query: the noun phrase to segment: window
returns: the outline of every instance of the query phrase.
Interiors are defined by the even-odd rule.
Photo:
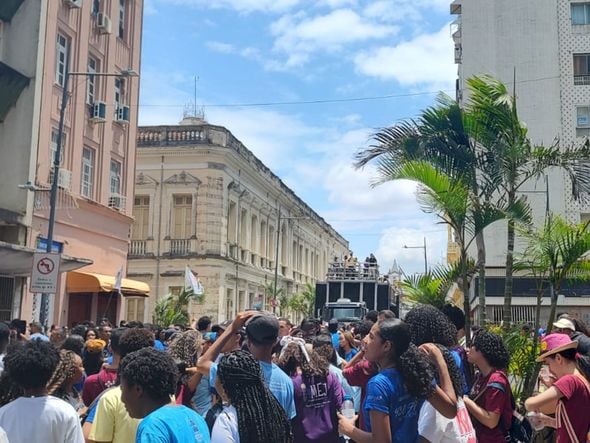
[[[97,89],[98,78],[92,74],[87,77],[87,104],[93,104],[95,100],[95,97]],[[87,67],[88,72],[93,74],[98,72],[98,62],[95,58],[89,57],[88,62],[88,69]]]
[[[574,54],[574,85],[590,85],[590,54]]]
[[[110,193],[113,195],[120,195],[121,187],[121,163],[115,160],[111,160],[110,167]]]
[[[590,107],[588,106],[580,106],[582,107],[577,107],[577,119],[576,126],[579,127],[586,127],[590,126]]]
[[[571,19],[572,25],[586,25],[590,24],[590,3],[571,3]]]
[[[93,183],[95,152],[92,148],[84,147],[82,155],[81,188],[81,195],[90,199],[94,198],[93,197]]]
[[[133,321],[137,321],[144,322],[145,302],[145,297],[126,297],[127,308],[126,319],[128,322]]]
[[[92,0],[92,15],[97,15],[100,11],[100,0]]]
[[[172,239],[188,239],[192,234],[191,230],[192,220],[192,195],[175,195],[173,199],[173,226]]]
[[[60,86],[64,86],[66,70],[67,70],[68,57],[69,43],[68,38],[58,32],[57,38],[56,55],[56,81]]]
[[[126,4],[125,0],[119,0],[119,23],[118,36],[121,40],[125,38],[125,30],[126,8]]]
[[[148,238],[149,212],[149,208],[150,200],[149,196],[136,196],[134,200],[133,212],[133,216],[135,220],[133,225],[132,232],[132,239],[137,240],[142,240]]]
[[[52,129],[51,135],[50,150],[49,163],[51,168],[53,168],[54,163],[57,152],[58,140],[58,133],[59,133],[57,129]],[[62,133],[61,148],[60,152],[59,165],[61,165],[63,160],[65,147],[65,133]]]
[[[117,78],[115,80],[115,95],[114,99],[115,103],[115,119],[117,119],[117,113],[119,109],[124,103],[124,89],[125,85],[124,80],[125,79]]]

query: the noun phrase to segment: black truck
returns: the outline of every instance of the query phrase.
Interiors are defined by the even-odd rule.
[[[354,265],[347,265],[341,262],[330,263],[326,280],[316,282],[316,291],[314,315],[325,322],[335,317],[340,323],[348,323],[362,320],[367,311],[389,309],[398,314],[399,297],[387,279],[379,276],[379,271],[376,264],[363,263]]]

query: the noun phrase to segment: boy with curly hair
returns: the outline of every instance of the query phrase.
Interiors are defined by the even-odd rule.
[[[178,374],[176,365],[171,356],[151,348],[145,348],[130,354],[122,360],[120,367],[121,389],[121,399],[131,417],[137,419],[143,419],[137,428],[136,443],[167,442],[185,442],[208,443],[210,439],[208,428],[203,418],[194,411],[184,406],[171,405],[170,398],[175,393]]]
[[[23,390],[24,395],[0,408],[0,426],[6,433],[9,441],[13,442],[84,443],[84,439],[77,414],[73,407],[61,399],[48,395],[47,385],[60,360],[59,354],[55,347],[48,342],[39,340],[32,340],[25,343],[18,343],[10,348],[4,360],[6,374]],[[24,419],[27,417],[35,418],[31,420]]]

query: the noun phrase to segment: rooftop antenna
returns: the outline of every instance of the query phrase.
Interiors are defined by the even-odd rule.
[[[197,82],[199,78],[196,74],[194,77],[194,95],[193,99],[194,99],[193,103],[188,103],[184,106],[183,117],[186,118],[194,118],[199,119],[205,121],[205,115],[203,107],[199,107],[197,104]]]

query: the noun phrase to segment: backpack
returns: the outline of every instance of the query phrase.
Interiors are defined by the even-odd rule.
[[[504,435],[505,435],[505,441],[509,443],[528,443],[532,441],[533,433],[532,427],[526,418],[519,414],[516,408],[516,404],[511,392],[509,392],[512,411],[512,420],[508,427],[504,422],[503,416],[500,417],[500,425]],[[501,392],[505,392],[505,387],[500,383],[494,382],[487,385],[485,389],[488,387],[492,387],[501,391]],[[507,378],[504,373],[502,373],[508,386],[510,386]]]

